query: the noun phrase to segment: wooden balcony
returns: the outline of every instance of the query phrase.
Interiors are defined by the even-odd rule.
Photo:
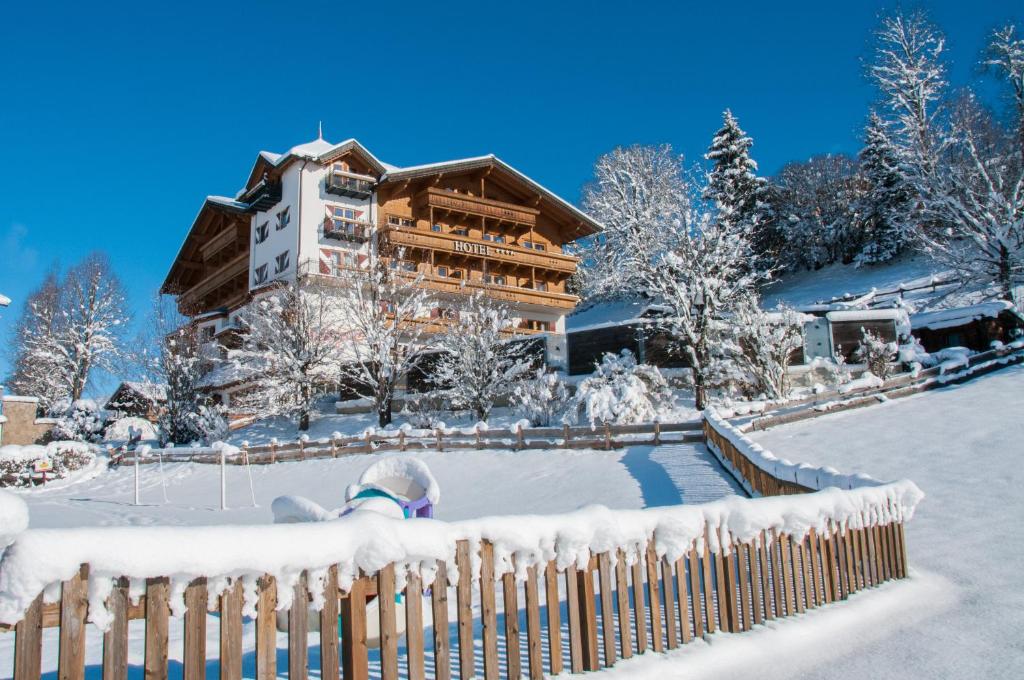
[[[324,237],[330,239],[361,243],[366,241],[369,237],[372,230],[372,224],[367,222],[349,221],[333,222],[329,220],[324,223]]]
[[[200,251],[203,262],[208,264],[214,262],[223,261],[237,255],[243,249],[247,249],[249,237],[248,232],[248,224],[235,223],[228,227],[200,246]]]
[[[329,172],[325,181],[325,191],[332,194],[361,199],[370,198],[375,182],[374,178],[338,170],[332,168]]]
[[[507,244],[499,244],[478,239],[415,229],[390,227],[385,225],[380,228],[381,235],[390,244],[408,249],[431,250],[442,253],[485,259],[496,262],[553,271],[570,276],[576,271],[578,258],[560,253],[541,252]]]
[[[238,200],[240,202],[248,204],[250,209],[260,211],[266,211],[281,200],[282,196],[282,190],[280,182],[271,182],[265,177],[241,196]]]
[[[249,252],[244,252],[234,259],[217,269],[180,295],[178,301],[179,309],[190,309],[204,307],[203,300],[222,287],[230,286],[233,293],[240,278],[243,290],[247,288],[249,261]]]
[[[571,310],[578,304],[579,298],[573,295],[518,287],[489,284],[481,280],[467,280],[429,275],[422,275],[422,285],[427,289],[442,293],[464,294],[468,291],[484,290],[492,298],[514,304],[528,304],[563,310]],[[414,278],[414,273],[402,274]]]
[[[531,226],[535,225],[540,211],[534,208],[488,199],[473,196],[433,187],[429,187],[417,195],[414,204],[456,213],[467,214],[509,222]]]

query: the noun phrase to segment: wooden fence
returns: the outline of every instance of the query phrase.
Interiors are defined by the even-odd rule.
[[[406,631],[401,651],[396,619],[396,574],[394,565],[356,579],[348,591],[339,589],[337,567],[330,567],[324,587],[325,604],[319,614],[319,677],[328,680],[380,677],[386,680],[434,678],[517,678],[596,670],[639,653],[672,649],[720,629],[735,634],[772,619],[793,615],[842,599],[859,590],[906,575],[905,557],[899,548],[902,532],[891,525],[844,531],[832,526],[827,536],[811,531],[801,539],[767,530],[754,542],[733,544],[717,552],[694,545],[676,561],[656,557],[653,541],[639,560],[629,565],[623,553],[593,555],[585,569],[557,570],[555,563],[527,568],[524,583],[510,573],[496,579],[492,545],[479,543],[479,570],[473,573],[470,542],[459,541],[455,555],[460,578],[448,587],[445,562],[437,562],[437,577],[426,599],[419,573],[408,573],[404,592]],[[40,678],[43,628],[59,627],[58,676],[62,680],[84,679],[89,567],[84,564],[78,574],[62,584],[60,603],[44,605],[41,594],[15,628],[14,680]],[[129,620],[144,619],[145,680],[167,679],[170,618],[168,578],[150,578],[137,604],[129,597],[127,579],[119,579],[107,602],[114,621],[103,637],[102,676],[105,680],[125,680],[128,674]],[[185,588],[183,626],[183,677],[187,680],[206,678],[208,621],[217,621],[219,640],[218,654],[221,680],[241,680],[243,663],[242,582],[232,583],[223,594],[212,596],[204,579],[196,579]],[[295,586],[288,622],[286,660],[278,659],[276,623],[277,584],[271,575],[259,579],[255,621],[255,678],[267,680],[283,675],[293,680],[307,679],[310,663],[307,612],[311,598],[305,573]],[[379,597],[380,650],[371,652],[366,645],[366,596]],[[449,600],[454,597],[457,614],[449,621]]]
[[[169,578],[147,578],[144,595],[133,602],[127,578],[118,579],[107,601],[114,622],[103,635],[102,676],[106,680],[126,680],[128,672],[129,620],[144,619],[144,679],[167,679],[171,623],[183,626],[182,672],[186,680],[206,677],[208,656],[218,660],[221,680],[240,680],[245,656],[252,655],[257,680],[269,680],[282,674],[293,680],[306,680],[313,659],[323,680],[382,678],[386,680],[435,678],[538,679],[549,673],[593,671],[640,653],[677,648],[716,630],[734,633],[843,599],[856,591],[907,576],[903,523],[865,519],[861,528],[829,521],[826,532],[811,530],[799,536],[765,526],[750,542],[734,542],[725,530],[692,542],[677,560],[657,556],[653,538],[631,562],[622,551],[592,555],[584,569],[573,566],[560,571],[554,561],[527,567],[524,581],[509,572],[497,579],[493,545],[460,540],[455,547],[456,582],[449,585],[445,561],[437,561],[435,581],[426,592],[420,571],[412,570],[398,580],[394,563],[373,574],[361,573],[346,591],[339,586],[339,567],[331,566],[323,583],[319,643],[311,655],[307,628],[312,579],[305,571],[294,586],[287,628],[287,654],[279,658],[276,626],[277,583],[269,573],[258,579],[254,618],[243,616],[243,585],[232,581],[222,593],[210,592],[206,579],[193,580],[184,591],[185,612],[181,620],[171,618]],[[83,564],[78,574],[62,584],[58,603],[44,604],[41,593],[15,627],[14,680],[36,680],[40,676],[44,628],[59,627],[58,676],[61,680],[84,679],[90,566]],[[707,420],[703,429],[709,440],[760,495],[778,495],[813,491],[762,471]],[[367,601],[370,595],[379,599],[380,650],[367,648]],[[405,632],[402,645],[396,619],[397,582],[404,582]],[[255,627],[255,651],[243,649],[243,623],[249,619]],[[213,656],[206,648],[210,621],[219,628],[219,648]]]
[[[658,445],[671,443],[703,441],[701,420],[674,423],[649,423],[634,425],[617,425],[541,427],[468,430],[434,430],[428,435],[416,430],[413,435],[403,431],[376,433],[370,432],[360,435],[242,447],[239,453],[229,456],[227,462],[234,464],[269,464],[279,462],[339,457],[354,454],[432,450],[489,449],[530,450],[565,449],[615,449],[631,445]],[[140,456],[140,464],[158,463],[157,453],[167,462],[220,463],[220,454],[211,448],[183,453],[172,449],[150,450],[150,457]],[[125,453],[124,460],[134,460],[135,452]]]

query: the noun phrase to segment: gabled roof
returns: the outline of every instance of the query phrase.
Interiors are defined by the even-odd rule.
[[[248,206],[231,198],[220,196],[207,196],[196,215],[172,263],[171,267],[159,291],[164,294],[171,293],[172,280],[178,272],[183,255],[190,242],[196,235],[196,227],[202,218],[210,212],[217,211],[234,214],[243,214],[248,211]]]
[[[516,169],[493,154],[488,155],[421,165],[401,168],[387,173],[381,178],[381,182],[395,181],[429,176],[438,172],[447,172],[467,170],[489,167],[497,167],[502,169],[525,183],[541,195],[569,212],[587,227],[582,235],[589,235],[604,230],[604,226],[575,206],[520,171]]]

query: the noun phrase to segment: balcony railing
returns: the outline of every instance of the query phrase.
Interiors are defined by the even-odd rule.
[[[250,208],[259,211],[266,211],[281,200],[282,196],[282,190],[280,182],[271,182],[265,177],[258,183],[248,190],[238,199],[240,202],[248,204]]]
[[[490,199],[482,198],[434,187],[429,187],[417,195],[416,202],[422,205],[458,213],[469,214],[525,225],[535,225],[539,211],[535,208]]]
[[[331,239],[355,242],[363,242],[368,239],[372,226],[368,223],[337,220],[339,221],[327,221],[324,225],[324,236]]]
[[[385,226],[381,230],[382,237],[395,246],[414,249],[418,248],[462,256],[479,257],[498,262],[532,267],[559,272],[561,274],[571,274],[576,271],[578,258],[560,253],[538,251],[524,248],[517,245],[499,243],[472,238],[408,228]]]
[[[331,169],[327,175],[325,189],[328,193],[344,196],[363,199],[370,198],[375,182],[372,178],[356,175],[342,171]]]

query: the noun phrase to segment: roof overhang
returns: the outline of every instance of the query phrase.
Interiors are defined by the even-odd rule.
[[[204,201],[192,223],[164,281],[160,289],[160,294],[175,294],[174,280],[187,268],[188,256],[198,245],[198,239],[197,228],[210,216],[217,213],[236,215],[249,213],[249,207],[245,204],[226,197],[214,196],[208,196]]]

